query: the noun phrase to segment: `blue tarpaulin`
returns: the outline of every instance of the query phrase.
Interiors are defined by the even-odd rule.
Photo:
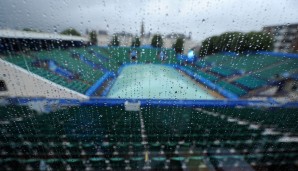
[[[98,80],[97,80],[95,84],[94,84],[86,91],[85,95],[90,96],[94,94],[98,89],[99,88],[103,85],[104,82],[110,78],[116,77],[114,76],[116,75],[112,72],[108,72],[103,75],[105,76],[103,76]]]
[[[66,69],[63,68],[57,65],[54,61],[50,60],[49,61],[49,70],[58,74],[69,79],[74,79],[75,75],[74,77],[74,74]]]

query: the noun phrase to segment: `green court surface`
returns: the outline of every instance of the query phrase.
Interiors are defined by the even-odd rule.
[[[137,65],[129,65],[124,67],[111,89],[107,96],[109,98],[138,98],[142,99],[146,98],[153,99],[213,99],[216,98],[212,96],[205,90],[203,90],[192,80],[190,78],[183,75],[173,68],[168,66],[151,64],[139,64]]]

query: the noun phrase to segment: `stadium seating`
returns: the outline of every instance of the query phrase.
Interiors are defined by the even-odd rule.
[[[107,47],[89,46],[91,47],[71,48],[66,50],[56,49],[49,51],[39,51],[27,53],[7,53],[4,59],[45,78],[56,83],[81,93],[85,94],[89,88],[93,85],[108,72],[117,73],[121,65],[125,64],[136,63],[173,64],[180,65],[193,73],[193,75],[198,75],[211,82],[217,86],[235,94],[240,97],[250,97],[250,95],[255,95],[253,90],[264,88],[271,85],[276,85],[276,82],[298,72],[297,59],[249,53],[245,54],[228,55],[223,53],[208,56],[198,60],[191,65],[179,63],[175,58],[175,53],[173,49],[167,49],[145,48],[140,47],[134,48],[138,55],[138,59],[135,61],[130,59],[130,55],[131,47]],[[50,60],[54,61],[59,66],[64,69],[79,77],[71,80],[49,70],[32,66],[36,60]],[[161,61],[158,56],[160,51],[164,51],[167,55],[167,60]],[[201,81],[202,85],[205,83]]]
[[[283,62],[277,66],[272,67],[268,68],[265,69],[255,73],[254,75],[255,75],[260,78],[268,81],[272,81],[276,79],[280,79],[282,77],[288,76],[295,72],[297,72],[297,65],[298,67],[297,60],[295,59],[288,59],[284,62]]]
[[[239,96],[243,96],[243,95],[247,94],[247,91],[241,88],[230,83],[223,81],[221,81],[217,83],[218,85],[224,89],[225,89]]]
[[[265,81],[252,76],[245,76],[243,77],[239,77],[241,78],[237,79],[234,81],[235,83],[245,87],[249,89],[254,89],[265,86],[266,84],[267,86],[267,82]]]
[[[21,67],[31,72],[47,79],[70,89],[84,94],[97,80],[103,76],[103,72],[99,70],[95,70],[90,67],[82,62],[70,57],[71,56],[69,52],[61,50],[52,50],[54,51],[33,52],[29,55],[24,54],[10,55],[6,56],[4,59]],[[36,61],[42,59],[50,59],[55,61],[58,65],[68,69],[74,72],[79,74],[79,78],[74,79],[70,79],[57,74],[47,68],[43,67],[37,67],[32,64]]]
[[[233,93],[241,97],[247,94],[252,90],[254,90],[274,84],[278,80],[286,78],[293,74],[297,73],[297,59],[282,57],[278,57],[267,55],[245,54],[247,55],[242,54],[238,55],[214,54],[216,55],[210,55],[196,61],[194,66],[183,66],[194,73],[196,73],[204,78]]]
[[[296,109],[278,108],[267,109],[249,108],[224,108],[220,107],[195,109],[183,107],[145,107],[139,112],[127,112],[122,106],[106,107],[93,106],[71,107],[46,114],[39,114],[23,106],[0,106],[1,113],[0,166],[2,170],[38,170],[42,167],[47,167],[56,170],[105,170],[109,168],[115,170],[139,170],[146,169],[161,170],[165,169],[172,170],[195,169],[199,168],[203,169],[210,168],[210,164],[217,169],[242,169],[246,167],[261,168],[272,170],[297,169],[298,145],[297,141],[282,141],[285,132],[289,136],[298,135],[297,124]],[[268,127],[284,133],[269,134],[265,132]],[[252,129],[251,124],[257,124],[261,126]]]
[[[103,77],[103,72],[99,70],[96,70],[86,64],[80,60],[78,59],[73,58],[71,53],[69,51],[65,50],[53,50],[49,51],[44,51],[36,52],[34,55],[38,57],[38,59],[50,59],[54,60],[61,66],[63,66],[74,72],[79,74],[84,81],[91,83],[91,84],[96,82],[102,75]]]
[[[202,69],[205,68],[212,66],[211,65],[211,64],[201,59],[199,61],[198,59],[195,63],[195,66]]]
[[[158,58],[158,56],[160,51],[165,51],[165,52],[167,56],[167,60],[164,62],[169,64],[174,63],[175,63],[176,59],[175,58],[175,53],[173,49],[163,49],[149,48],[135,47],[137,48],[133,48],[134,49],[138,52],[138,56],[137,61],[139,63],[156,63],[158,64],[163,62]],[[131,63],[131,60],[129,54],[132,49],[132,48],[131,47],[108,47],[104,48],[102,47],[96,48],[98,47],[91,47],[93,48],[95,52],[101,53],[105,56],[109,57],[113,63],[110,64],[112,65],[114,63],[122,65],[123,64]]]
[[[74,80],[70,81],[66,81],[63,77],[56,75],[53,73],[47,70],[40,68],[33,67],[30,71],[31,72],[40,76],[56,83],[60,85],[68,88],[72,90],[74,90],[81,93],[85,93],[88,89],[91,86],[81,81]]]
[[[194,66],[189,66],[187,65],[182,67],[189,71],[195,74],[196,75],[198,75],[204,78],[213,82],[217,82],[216,81],[220,79],[217,77],[217,76],[210,73],[209,73],[199,70]]]
[[[234,71],[234,70],[226,68],[220,67],[211,67],[209,70],[209,71],[222,76],[225,77],[227,77],[232,76],[237,74],[238,73]]]
[[[213,55],[205,57],[204,59],[206,62],[213,63],[213,65],[230,67],[232,69],[239,70],[243,70],[247,72],[256,70],[256,71],[264,68],[271,65],[276,64],[285,60],[287,60],[287,58],[274,57],[270,56],[262,55],[256,55],[250,54],[244,55],[228,56],[221,54],[215,54],[217,55]]]

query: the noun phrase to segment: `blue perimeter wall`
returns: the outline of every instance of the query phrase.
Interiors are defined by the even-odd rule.
[[[224,89],[217,85],[213,83],[207,79],[204,78],[199,75],[197,75],[187,69],[186,69],[179,65],[171,65],[175,68],[180,70],[184,72],[197,81],[205,85],[209,88],[216,91],[225,97],[229,98],[230,99],[238,99],[238,96],[235,94]]]
[[[1,103],[4,104],[25,105],[29,105],[35,102],[37,103],[42,102],[48,105],[54,105],[55,107],[60,106],[119,106],[124,106],[125,102],[135,103],[140,102],[141,107],[150,106],[159,106],[182,107],[234,107],[238,106],[247,107],[293,107],[298,108],[298,102],[279,103],[275,101],[269,100],[256,100],[252,101],[248,100],[180,100],[158,99],[121,99],[99,98],[92,98],[88,100],[84,101],[77,100],[73,99],[56,99],[36,98],[30,97],[28,98],[10,98],[2,99]]]

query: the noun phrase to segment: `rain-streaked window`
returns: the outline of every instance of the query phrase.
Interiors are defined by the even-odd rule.
[[[228,0],[210,1],[149,0],[111,1],[41,1],[27,0],[21,1],[11,0],[0,3],[0,170],[38,170],[42,171],[61,170],[176,170],[220,171],[239,170],[251,171],[276,170],[298,170],[298,20],[298,4],[295,0],[259,1],[232,1]]]

